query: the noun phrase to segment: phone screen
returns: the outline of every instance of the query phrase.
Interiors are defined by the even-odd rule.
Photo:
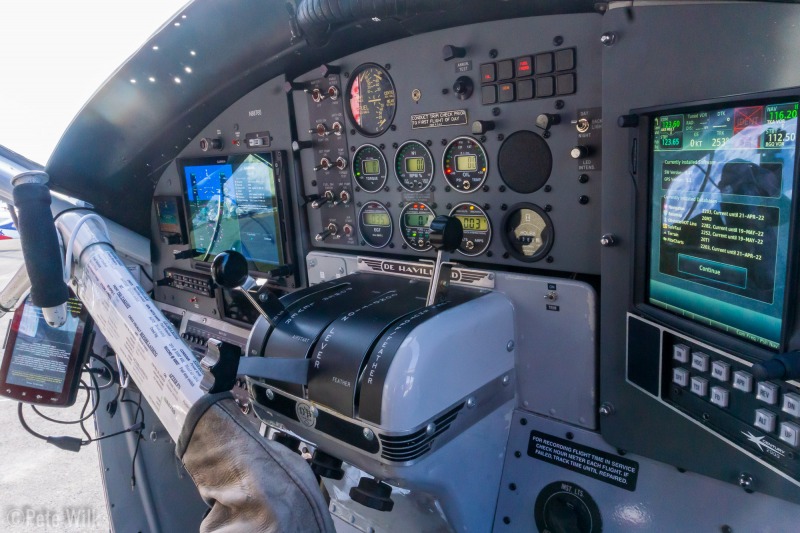
[[[85,351],[84,342],[87,315],[81,302],[75,298],[70,298],[67,303],[68,316],[65,324],[57,328],[49,326],[42,315],[42,310],[27,299],[15,312],[0,373],[1,394],[18,400],[49,405],[70,405],[74,400]]]

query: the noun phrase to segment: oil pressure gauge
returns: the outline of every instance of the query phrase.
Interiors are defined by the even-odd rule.
[[[467,256],[476,256],[482,254],[487,250],[490,243],[492,230],[490,221],[486,214],[480,207],[473,203],[465,202],[454,207],[449,215],[456,218],[461,222],[463,230],[463,236],[461,244],[458,249],[459,252]]]
[[[481,144],[473,138],[464,136],[452,140],[445,149],[443,157],[443,173],[448,184],[455,190],[462,193],[469,193],[479,189],[483,184],[487,176],[488,166],[486,154]]]
[[[552,222],[545,210],[534,204],[525,203],[514,205],[504,219],[502,235],[505,247],[512,256],[519,260],[527,262],[535,262],[546,256],[552,247],[554,235]]]

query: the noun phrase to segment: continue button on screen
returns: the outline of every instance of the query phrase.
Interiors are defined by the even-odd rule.
[[[682,254],[678,254],[678,270],[683,273],[742,288],[746,288],[747,280],[747,269],[718,262],[694,257]]]

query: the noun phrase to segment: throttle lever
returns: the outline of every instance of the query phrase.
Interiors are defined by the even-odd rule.
[[[427,297],[426,305],[431,306],[445,299],[450,285],[450,275],[453,265],[449,260],[451,253],[457,249],[463,239],[463,228],[458,218],[445,215],[439,215],[430,224],[429,242],[437,251],[437,256]]]
[[[217,284],[228,289],[240,291],[268,323],[274,327],[277,315],[283,311],[284,307],[277,296],[266,290],[259,292],[257,300],[249,291],[256,285],[255,281],[248,273],[247,259],[240,253],[233,250],[228,250],[217,255],[212,263],[211,274],[213,281]]]

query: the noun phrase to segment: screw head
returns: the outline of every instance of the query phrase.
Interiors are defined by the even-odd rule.
[[[466,406],[469,408],[474,408],[477,404],[477,400],[473,397],[471,397],[467,399]]]
[[[606,32],[601,35],[600,42],[605,46],[612,46],[616,43],[617,39],[617,34],[614,32]]]
[[[738,482],[740,486],[747,492],[753,492],[754,488],[755,482],[754,478],[749,474],[745,472],[741,472],[738,478]]]
[[[270,389],[266,389],[265,394],[268,400],[273,400],[275,395],[274,396],[274,392]]]
[[[508,341],[506,348],[508,352],[510,352],[514,350],[515,344],[513,340],[509,340],[511,341]]]
[[[369,428],[364,428],[362,433],[365,439],[370,441],[374,439],[374,435],[373,431]]]
[[[610,416],[615,413],[614,412],[615,410],[613,404],[606,402],[605,402],[600,406],[599,410],[599,414],[603,416]]]

